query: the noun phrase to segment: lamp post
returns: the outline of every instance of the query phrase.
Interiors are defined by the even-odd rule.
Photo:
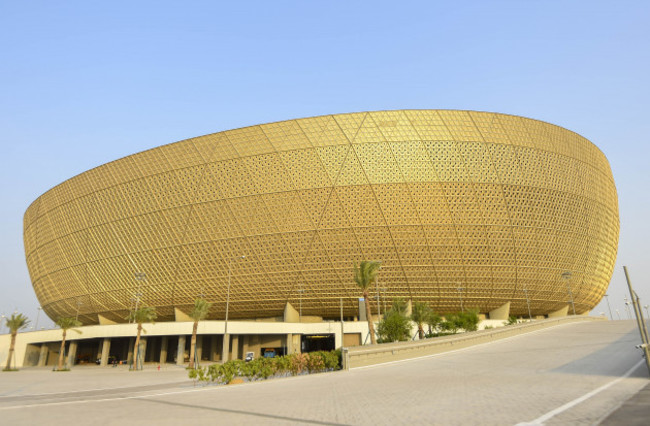
[[[5,319],[6,317],[3,313],[0,317],[0,334],[2,334],[2,330],[3,330],[5,323]]]
[[[146,274],[143,272],[136,272],[134,275],[136,280],[138,281],[138,286],[136,294],[135,307],[135,311],[139,310],[138,309],[139,302],[142,295],[141,290],[142,283],[146,278]]]
[[[608,308],[610,316],[610,319],[613,320],[613,317],[609,301],[609,295],[607,294],[605,294],[605,296],[607,303]]]
[[[532,322],[532,317],[529,300],[527,289],[525,286],[523,289],[525,293],[527,304],[528,311],[529,315],[529,318]]]
[[[375,277],[376,289],[377,296],[376,297],[378,313],[378,320],[381,320],[381,316],[380,297],[378,281],[378,273]],[[378,268],[381,269],[381,266]]]
[[[230,291],[232,270],[232,263],[233,259],[245,259],[246,255],[242,255],[234,258],[231,257],[229,260],[228,275],[227,296],[226,304],[225,321],[224,328],[223,347],[222,362],[227,362],[229,357],[230,348],[229,347],[230,341],[228,331],[229,302]]]
[[[630,302],[628,302],[626,297],[624,297],[625,306],[626,312],[628,319],[629,320],[631,320],[630,306]]]
[[[79,311],[80,307],[83,303],[81,301],[77,300],[76,303],[77,308],[76,311],[75,321],[78,321]]]
[[[575,308],[574,299],[570,284],[570,280],[572,276],[571,272],[570,271],[566,271],[561,274],[562,279],[567,283],[568,292],[569,294],[572,307],[573,314],[575,317],[576,313]]]
[[[649,310],[650,305],[646,304],[645,306],[644,304],[644,307],[646,311],[646,318],[647,316],[649,320],[650,318],[650,314],[648,310]]]
[[[461,283],[458,283],[458,287],[457,290],[459,294],[460,302],[461,312],[464,312],[463,303],[462,292],[463,288],[461,287]]]
[[[620,313],[618,309],[617,309],[614,311],[618,314],[617,315],[618,320],[621,320],[620,315]]]
[[[303,321],[302,320],[302,296],[305,290],[301,288],[301,289],[298,290],[299,294],[299,322]]]
[[[37,332],[38,330],[38,324],[39,320],[40,312],[42,309],[42,307],[40,306],[38,306],[37,311],[37,316],[34,328]]]

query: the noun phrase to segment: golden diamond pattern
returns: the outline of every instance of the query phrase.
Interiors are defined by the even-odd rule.
[[[544,122],[503,114],[461,111],[411,110],[344,114],[285,121],[222,132],[166,145],[111,162],[72,178],[37,198],[24,215],[24,239],[27,262],[35,293],[50,318],[78,315],[85,324],[98,323],[98,314],[121,323],[136,302],[157,307],[160,320],[173,320],[174,308],[185,309],[201,294],[214,304],[209,318],[224,318],[227,287],[231,282],[229,318],[237,319],[281,316],[286,302],[302,307],[303,314],[338,319],[341,300],[347,317],[356,315],[359,292],[352,281],[352,263],[365,259],[383,262],[378,286],[387,306],[395,296],[426,302],[440,313],[460,310],[460,304],[487,312],[509,301],[514,315],[527,315],[526,290],[533,315],[546,314],[567,305],[570,284],[578,313],[592,309],[602,299],[611,277],[617,250],[619,227],[616,189],[607,159],[591,142],[570,131]],[[564,271],[572,272],[568,284],[560,278]]]

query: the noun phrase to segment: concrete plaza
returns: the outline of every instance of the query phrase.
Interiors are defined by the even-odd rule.
[[[241,385],[194,387],[181,367],[169,366],[159,371],[152,366],[141,372],[128,372],[122,367],[78,367],[68,373],[53,373],[46,369],[28,368],[16,373],[0,373],[0,417],[5,424],[72,424],[86,419],[91,424],[179,424],[184,422],[218,424],[250,423],[261,424],[437,424],[445,425],[586,424],[598,424],[648,384],[648,374],[636,348],[639,338],[633,321],[603,321],[568,324],[483,345],[423,358],[333,373],[274,380]]]

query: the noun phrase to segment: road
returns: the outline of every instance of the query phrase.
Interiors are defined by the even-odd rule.
[[[193,386],[181,368],[169,367],[158,372],[153,366],[142,372],[129,372],[119,369],[93,367],[77,368],[69,373],[55,373],[41,369],[25,369],[19,373],[0,373],[0,418],[4,424],[74,424],[84,421],[94,425],[156,424],[176,425],[188,422],[212,424],[373,424],[505,425],[544,424],[598,424],[648,384],[648,374],[637,348],[638,334],[632,321],[606,321],[569,324],[440,355],[342,372],[313,375],[228,386]]]

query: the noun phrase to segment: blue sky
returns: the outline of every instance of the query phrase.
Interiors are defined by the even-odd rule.
[[[627,265],[643,304],[650,303],[650,265],[646,244],[650,239],[649,165],[650,105],[650,3],[637,1],[531,1],[313,2],[116,1],[108,2],[62,1],[0,2],[0,183],[0,314],[17,309],[35,319],[38,303],[33,294],[23,254],[22,215],[29,204],[49,188],[90,168],[145,149],[204,134],[266,122],[324,114],[383,109],[418,108],[467,109],[509,113],[543,120],[571,129],[593,141],[609,158],[619,194],[621,226],[618,261],[609,291],[611,306],[625,316],[622,298],[627,294],[621,265]],[[51,323],[41,316],[38,328]],[[603,302],[594,312],[607,312]]]

